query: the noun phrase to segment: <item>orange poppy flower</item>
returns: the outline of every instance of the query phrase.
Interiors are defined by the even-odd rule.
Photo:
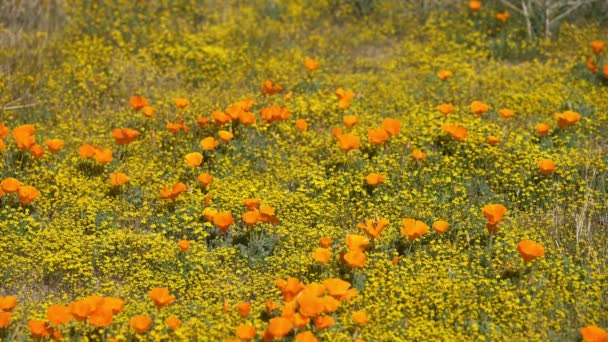
[[[81,300],[83,301],[78,301],[72,302],[69,306],[72,317],[78,321],[83,321],[87,319],[87,317],[93,313],[93,308],[87,301]]]
[[[436,232],[440,234],[444,234],[447,230],[449,228],[449,224],[448,222],[443,220],[440,220],[433,223],[433,227]]]
[[[168,288],[152,288],[154,289],[150,290],[149,295],[158,309],[160,309],[172,303],[175,299],[175,297],[171,295]]]
[[[295,121],[295,124],[298,129],[302,131],[306,131],[308,127],[308,123],[303,119],[299,119]]]
[[[143,113],[145,117],[149,118],[153,117],[156,112],[156,110],[154,107],[150,106],[144,106],[142,109],[142,113]]]
[[[339,100],[339,108],[343,110],[347,109],[350,105],[351,100],[353,99],[355,94],[352,90],[345,91],[344,89],[340,88],[336,89],[336,94]]]
[[[113,315],[122,312],[124,308],[124,302],[122,299],[115,297],[104,297],[103,300],[103,307],[105,307],[111,310]]]
[[[226,143],[233,139],[234,135],[230,132],[225,130],[220,130],[218,133],[218,135],[223,142]]]
[[[238,338],[242,340],[246,340],[247,341],[253,339],[256,335],[256,328],[248,324],[240,324],[236,329],[235,333]]]
[[[584,342],[608,342],[608,332],[601,328],[594,325],[590,325],[581,329],[581,335]]]
[[[32,320],[28,321],[27,326],[30,331],[32,335],[35,339],[42,339],[51,335],[52,329],[49,327],[47,322],[38,320]]]
[[[412,157],[417,161],[421,161],[425,159],[426,158],[426,154],[419,149],[414,149],[412,152]]]
[[[109,149],[103,149],[99,148],[97,149],[96,149],[94,154],[93,157],[94,160],[99,163],[108,163],[112,161],[113,159],[112,155],[112,151]]]
[[[181,321],[178,317],[174,316],[169,316],[171,317],[167,318],[166,323],[169,330],[175,330],[181,325]]]
[[[9,135],[10,131],[10,129],[2,123],[0,123],[0,139],[3,139]]]
[[[352,285],[348,282],[339,278],[328,278],[330,279],[325,279],[322,283],[325,287],[328,294],[338,299],[343,296],[346,295],[351,286]]]
[[[305,316],[299,312],[295,312],[295,304],[293,310],[291,307],[283,310],[280,316],[291,320],[294,326],[294,329],[298,329],[303,328],[309,325],[310,323],[310,317]],[[288,306],[286,303],[286,307]],[[295,303],[295,301],[292,302]]]
[[[64,141],[60,139],[50,139],[45,142],[45,144],[51,153],[56,153],[64,147]]]
[[[581,117],[579,113],[572,111],[569,110],[562,113],[558,113],[556,114],[556,118],[558,122],[558,126],[561,128],[568,126],[573,125],[578,121],[579,121]]]
[[[342,129],[338,127],[334,127],[333,129],[332,127],[332,135],[337,138],[342,135],[343,135],[343,133]]]
[[[26,205],[30,204],[33,200],[37,199],[40,195],[40,193],[35,187],[26,185],[23,185],[19,187],[18,194],[19,200],[21,204]]]
[[[381,218],[377,220],[369,219],[365,219],[365,223],[357,223],[357,227],[365,231],[370,237],[374,238],[379,239],[380,235],[385,228],[391,223],[388,219]]]
[[[210,151],[216,148],[219,144],[219,142],[213,137],[209,137],[202,139],[200,142],[200,146],[203,150]]]
[[[442,104],[437,107],[437,109],[438,111],[445,116],[453,112],[454,108],[451,104]]]
[[[489,145],[493,146],[497,145],[500,141],[500,138],[496,136],[491,135],[487,137],[487,141]]]
[[[369,318],[367,314],[363,310],[359,310],[352,313],[352,317],[356,324],[360,325],[364,325],[368,323],[369,322]]]
[[[278,223],[278,219],[276,219],[275,214],[275,208],[271,207],[267,205],[261,205],[259,210],[260,214],[260,221],[263,222]]]
[[[13,129],[12,135],[20,150],[27,150],[35,144],[35,136],[34,138],[35,129],[34,125],[27,124],[25,125],[20,125]]]
[[[437,74],[439,78],[443,81],[444,81],[452,77],[453,75],[453,73],[449,70],[439,70]]]
[[[234,105],[239,107],[244,111],[250,111],[254,104],[255,104],[255,100],[251,98],[246,98],[235,103]]]
[[[252,211],[247,211],[242,215],[242,219],[248,226],[255,225],[260,219],[260,212],[256,210]]]
[[[319,68],[319,64],[318,60],[309,58],[310,57],[306,57],[305,62],[306,63],[304,63],[307,70],[312,73],[313,72]]]
[[[369,246],[370,242],[368,238],[362,235],[352,234],[347,234],[346,239],[347,248],[352,251],[353,250],[358,250],[362,251],[364,250]]]
[[[340,148],[346,152],[347,152],[353,149],[358,149],[360,144],[359,137],[356,136],[351,134],[343,134],[339,136],[338,137],[338,144]]]
[[[233,215],[229,212],[223,211],[222,212],[218,212],[214,215],[213,220],[214,224],[223,232],[226,232],[230,226],[234,223]]]
[[[608,64],[606,64],[603,66],[603,70],[604,78],[608,79]]]
[[[506,109],[500,109],[499,111],[499,115],[505,119],[508,119],[514,116],[515,115],[514,111],[504,108]]]
[[[383,129],[379,128],[375,129],[372,129],[368,130],[368,141],[373,144],[378,145],[382,144],[383,143],[388,140],[389,136],[387,132]]]
[[[213,111],[211,114],[212,118],[213,118],[215,123],[219,126],[223,125],[232,121],[232,118],[225,113],[221,111]]]
[[[6,144],[1,138],[0,140],[0,151],[2,151],[6,150]]]
[[[293,328],[293,323],[288,319],[281,317],[276,317],[269,320],[268,331],[273,337],[278,339],[282,338],[290,332]]]
[[[449,135],[456,140],[462,141],[466,138],[467,132],[467,128],[460,126],[456,124],[444,124],[443,127],[444,131]]]
[[[188,99],[184,98],[174,98],[174,102],[177,108],[179,109],[183,109],[191,105],[191,103]]]
[[[482,210],[483,215],[485,216],[487,220],[489,225],[495,225],[502,221],[504,215],[507,211],[507,209],[504,205],[500,204],[489,204],[484,206]]]
[[[81,157],[85,159],[89,158],[94,156],[97,149],[93,146],[89,144],[83,144],[83,145],[79,147],[78,152]]]
[[[117,128],[112,131],[112,135],[115,139],[119,145],[126,145],[130,143],[136,139],[141,133],[139,131],[129,128]]]
[[[101,306],[96,309],[88,318],[88,323],[92,326],[98,328],[103,328],[108,326],[112,324],[113,318],[113,314],[110,308],[105,306]]]
[[[496,19],[501,22],[504,23],[507,21],[510,16],[510,13],[507,11],[503,12],[500,12],[495,14]]]
[[[281,290],[283,298],[286,302],[293,300],[306,286],[300,282],[298,278],[290,277],[286,280],[282,279],[278,279],[274,284]]]
[[[400,127],[401,125],[399,120],[392,118],[385,118],[382,123],[382,127],[385,132],[391,136],[394,135],[398,135],[400,132]]]
[[[324,305],[323,301],[317,294],[312,291],[304,290],[298,298],[299,312],[302,315],[306,317],[315,317],[323,313],[324,309]]]
[[[17,300],[16,297],[8,295],[9,296],[6,296],[0,297],[0,311],[11,311],[15,308],[17,304]]]
[[[332,241],[333,240],[329,237],[321,237],[320,239],[320,243],[321,247],[326,248],[327,248],[331,245]]]
[[[3,329],[8,327],[11,323],[11,319],[12,313],[10,312],[0,312],[0,329]]]
[[[538,167],[543,174],[548,175],[552,173],[556,170],[556,166],[554,162],[550,159],[544,159],[538,162]]]
[[[317,316],[319,317],[315,317],[314,322],[315,328],[320,331],[330,327],[334,325],[335,323],[335,319],[331,316]]]
[[[40,159],[44,154],[45,152],[43,148],[40,145],[36,144],[35,144],[30,147],[30,152],[36,159]]]
[[[98,305],[93,304],[85,298],[85,302],[92,308],[93,312],[89,315],[88,319],[88,323],[94,327],[101,328],[106,327],[112,324],[113,316],[116,313],[121,312],[124,306],[124,302],[122,300],[113,298],[109,301],[105,301],[107,299],[99,297],[102,301]]]
[[[262,86],[262,92],[267,95],[271,96],[283,90],[283,86],[279,84],[275,84],[270,80],[265,80]]]
[[[381,183],[384,182],[385,179],[383,175],[376,173],[371,173],[365,177],[366,183],[372,186],[376,186]]]
[[[314,334],[310,331],[302,331],[304,332],[299,332],[295,337],[295,342],[318,342],[318,340]]]
[[[190,248],[190,241],[188,240],[180,240],[177,244],[182,253],[186,253]]]
[[[476,12],[481,9],[482,5],[482,2],[477,0],[471,0],[470,2],[469,0],[468,6],[471,11]]]
[[[207,173],[201,173],[197,178],[198,182],[202,185],[204,186],[208,186],[213,180],[213,176]]]
[[[265,303],[265,308],[266,312],[271,313],[275,310],[278,309],[279,305],[276,303],[270,300],[266,300]]]
[[[25,134],[30,135],[34,135],[35,131],[35,126],[31,124],[26,124],[15,127],[13,130],[13,135],[22,133]]]
[[[246,302],[242,302],[237,305],[237,310],[240,316],[243,317],[247,317],[249,314],[252,308],[250,303]]]
[[[146,333],[152,324],[152,320],[149,316],[145,315],[139,315],[132,317],[129,321],[129,323],[130,327],[134,329],[138,334],[142,334]]]
[[[367,261],[365,254],[362,251],[358,250],[351,250],[346,253],[343,256],[344,261],[351,267],[354,268],[359,268],[365,265]]]
[[[343,117],[343,122],[346,127],[350,129],[356,125],[360,121],[358,117],[354,115],[346,115],[344,116]]]
[[[267,107],[260,110],[260,114],[262,118],[266,123],[271,124],[269,123],[285,120],[291,118],[291,113],[287,107],[281,107],[277,105],[271,105]]]
[[[251,125],[251,124],[255,123],[255,121],[256,119],[254,114],[250,112],[248,112],[242,111],[241,113],[240,111],[238,118],[241,123],[245,126]]]
[[[119,186],[124,184],[128,182],[129,178],[126,174],[122,173],[118,172],[120,173],[112,173],[109,175],[110,179],[110,182],[112,186]]]
[[[536,124],[535,129],[536,127],[537,132],[541,137],[547,135],[547,134],[549,131],[549,127],[548,125],[543,123],[538,123],[540,124]]]
[[[428,232],[429,228],[424,222],[416,220],[412,218],[407,218],[402,220],[403,225],[401,228],[401,232],[408,237],[409,240],[414,240],[418,238],[427,232]]]
[[[486,104],[480,101],[473,101],[470,106],[471,111],[476,115],[481,115],[489,110],[489,106]]]
[[[146,106],[150,105],[148,101],[145,97],[141,96],[131,96],[129,100],[129,105],[136,111],[138,111]]]
[[[167,123],[166,127],[169,132],[174,133],[174,134],[179,132],[180,130],[184,129],[184,132],[188,131],[187,130],[187,126],[183,125],[184,124],[179,122],[177,123]]]
[[[332,253],[329,249],[325,248],[316,248],[313,252],[312,256],[313,260],[322,264],[324,264],[328,262],[331,258]]]
[[[392,264],[393,265],[398,265],[399,261],[399,256],[395,255],[394,257],[393,255]]]
[[[230,120],[236,120],[238,119],[241,112],[245,112],[241,106],[237,105],[232,105],[228,107],[224,111],[226,115],[230,116]]]
[[[50,305],[47,309],[47,319],[49,323],[55,326],[59,326],[66,323],[70,322],[72,320],[72,316],[69,307],[62,305]]]
[[[326,295],[328,296],[323,296],[322,298],[324,309],[323,311],[326,313],[332,313],[338,310],[340,306],[340,301],[335,298],[332,296]]]
[[[247,209],[248,211],[252,211],[256,210],[261,201],[260,199],[256,198],[249,198],[243,200],[243,204]]]
[[[595,54],[599,54],[604,51],[605,46],[604,42],[595,40],[597,41],[591,41],[591,47],[593,51]]]
[[[170,188],[169,186],[165,185],[160,194],[161,199],[176,199],[180,194],[186,190],[187,190],[187,186],[183,183],[181,182],[177,182]]]
[[[203,160],[203,156],[201,153],[197,152],[194,152],[186,154],[185,158],[186,164],[192,167],[195,167],[200,166]]]
[[[210,121],[210,118],[206,117],[198,116],[196,119],[197,123],[199,127],[203,127],[207,125]]]
[[[586,60],[585,65],[587,69],[591,72],[595,74],[598,73],[599,69],[598,65],[595,63],[594,59],[590,56],[586,56]]]
[[[105,303],[105,298],[100,296],[94,295],[90,296],[87,296],[82,300],[86,302],[91,306],[92,310],[96,310],[100,307]]]
[[[10,177],[3,180],[0,183],[1,188],[7,193],[14,193],[18,191],[21,185],[21,183],[16,178]]]
[[[523,258],[525,262],[529,262],[535,259],[544,255],[544,247],[540,244],[531,240],[521,240],[517,245],[517,249],[521,257]]]
[[[299,326],[301,325],[297,322],[298,314],[296,314],[297,306],[298,305],[296,300],[292,300],[290,301],[285,303],[282,309],[281,310],[280,317],[290,319],[295,326]],[[299,299],[299,294],[298,297]]]

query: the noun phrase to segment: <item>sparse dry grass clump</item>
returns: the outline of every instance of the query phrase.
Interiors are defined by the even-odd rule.
[[[599,20],[565,22],[552,41],[526,40],[525,18],[494,1],[425,2],[419,9],[408,1],[258,1],[240,2],[181,0],[172,2],[118,1],[4,1],[0,6],[0,337],[11,342],[33,339],[126,341],[173,340],[397,341],[402,340],[567,340],[606,341],[608,322],[608,187],[608,60],[604,46],[608,32]]]

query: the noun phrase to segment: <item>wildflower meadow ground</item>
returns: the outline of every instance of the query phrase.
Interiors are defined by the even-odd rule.
[[[9,0],[0,2],[0,338],[4,341],[560,341],[608,341],[608,7],[601,1],[549,1],[278,0],[73,1]]]

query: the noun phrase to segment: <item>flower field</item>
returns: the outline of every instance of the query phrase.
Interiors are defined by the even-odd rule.
[[[0,92],[0,341],[131,341],[608,341],[608,22],[581,12],[548,29],[544,39],[509,1],[467,1],[325,0],[25,1],[7,0],[0,13]]]

